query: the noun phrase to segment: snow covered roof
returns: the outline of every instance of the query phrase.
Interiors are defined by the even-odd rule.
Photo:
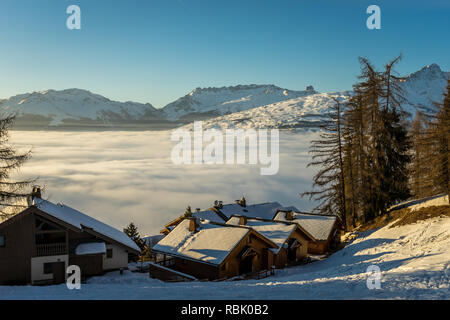
[[[223,207],[219,209],[228,219],[233,215],[241,215],[249,217],[259,218],[266,219],[273,219],[276,213],[280,210],[291,210],[298,211],[298,209],[294,207],[283,207],[280,203],[276,202],[271,202],[267,203],[263,203],[259,204],[248,205],[244,207],[238,204],[229,204],[223,205]]]
[[[250,228],[240,227],[234,227],[221,224],[214,224],[207,221],[199,221],[199,226],[197,231],[193,232],[189,230],[190,219],[185,219],[163,239],[154,246],[153,250],[165,253],[170,255],[181,256],[190,259],[199,260],[203,262],[215,265],[220,265],[229,254],[242,239],[250,232]]]
[[[75,254],[78,255],[82,255],[106,253],[106,246],[104,242],[92,242],[88,243],[83,243],[78,245],[75,249]]]
[[[193,212],[193,216],[200,219],[212,221],[212,222],[225,223],[224,219],[216,212],[212,210],[205,210],[201,211]]]
[[[317,240],[326,240],[329,236],[332,231],[337,218],[336,216],[330,216],[309,214],[296,212],[293,212],[293,220],[286,220],[286,212],[281,211],[275,216],[274,220],[294,222],[297,223],[308,232]]]
[[[55,204],[47,200],[36,198],[34,202],[35,207],[51,216],[64,222],[78,229],[82,230],[85,228],[89,228],[96,232],[120,243],[127,247],[137,251],[141,251],[133,240],[132,240],[124,233],[83,213],[72,208],[61,204]]]
[[[281,222],[273,221],[266,221],[255,219],[248,218],[245,225],[250,227],[270,240],[276,244],[279,247],[271,250],[277,254],[281,248],[289,238],[292,233],[297,226],[295,223],[289,224]],[[226,224],[239,225],[240,217],[238,216],[232,216]]]

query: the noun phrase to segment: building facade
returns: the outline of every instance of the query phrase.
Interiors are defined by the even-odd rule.
[[[128,267],[128,253],[140,253],[139,248],[124,233],[67,206],[55,204],[37,197],[33,204],[25,210],[0,224],[0,237],[2,245],[0,247],[0,285],[23,285],[28,284],[39,285],[63,283],[67,277],[66,269],[70,265],[80,266],[82,278],[102,274],[107,271]]]

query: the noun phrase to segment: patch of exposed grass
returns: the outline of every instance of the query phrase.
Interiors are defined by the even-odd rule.
[[[446,216],[450,217],[450,206],[433,206],[429,207],[423,208],[413,211],[406,209],[402,210],[408,210],[408,212],[403,213],[401,217],[392,225],[391,224],[390,228],[411,224],[424,220],[441,216]]]
[[[389,212],[389,213],[382,216],[377,217],[373,220],[357,228],[357,231],[360,232],[371,230],[383,227],[394,221],[396,221],[389,227],[391,228],[415,223],[419,221],[441,216],[446,216],[450,217],[450,206],[431,206],[429,207],[423,208],[413,211],[412,212],[409,208],[405,208]]]

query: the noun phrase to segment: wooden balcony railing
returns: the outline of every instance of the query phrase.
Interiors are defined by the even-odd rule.
[[[67,254],[66,245],[66,243],[55,243],[53,244],[48,244],[36,245],[36,256],[45,256],[60,255]]]
[[[258,272],[252,273],[250,277],[254,279],[261,279],[266,278],[275,274],[275,268],[271,268],[267,270],[262,270]]]
[[[174,265],[175,263],[175,259],[173,258],[165,258],[163,259],[155,262],[158,264],[165,267],[170,267]]]

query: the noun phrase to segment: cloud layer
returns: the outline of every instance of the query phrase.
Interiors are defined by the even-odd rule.
[[[299,197],[299,193],[309,189],[314,171],[306,167],[310,157],[307,151],[312,134],[292,133],[280,133],[280,168],[278,174],[273,176],[261,176],[259,165],[174,165],[171,160],[171,150],[176,143],[171,141],[169,131],[112,132],[78,132],[12,131],[10,140],[20,149],[33,148],[33,157],[17,174],[18,178],[39,177],[38,183],[46,189],[45,197],[54,202],[61,202],[82,211],[115,227],[121,229],[131,221],[137,225],[142,235],[157,234],[164,224],[182,214],[189,204],[193,209],[210,207],[215,200],[223,200],[226,204],[245,195],[249,203],[277,201],[284,205],[294,205],[303,210],[310,210],[314,204]]]

